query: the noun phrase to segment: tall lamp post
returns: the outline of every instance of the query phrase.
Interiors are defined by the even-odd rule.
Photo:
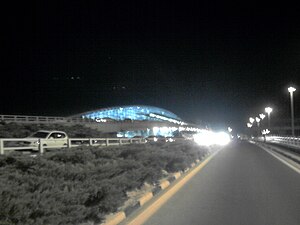
[[[260,123],[261,119],[257,117],[255,119],[257,123],[258,128],[260,125]]]
[[[268,127],[270,130],[270,113],[274,110],[270,107],[266,107],[265,110],[265,111],[268,115]]]
[[[255,117],[255,121],[257,122],[257,138],[260,134],[260,121],[261,119],[257,117]]]
[[[261,113],[259,115],[260,120],[261,118],[261,124],[263,119],[264,121],[265,115],[266,114]]]
[[[291,106],[291,122],[292,132],[292,136],[295,136],[294,129],[294,113],[293,98],[293,92],[296,91],[296,88],[292,87],[289,87],[288,90],[290,94]]]

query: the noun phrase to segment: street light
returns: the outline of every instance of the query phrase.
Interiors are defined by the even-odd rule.
[[[292,136],[295,136],[294,131],[294,113],[293,98],[293,92],[296,91],[296,88],[292,87],[289,87],[288,90],[290,94],[291,106],[291,120],[292,132]]]
[[[266,107],[265,110],[265,111],[268,115],[268,126],[270,130],[270,113],[274,110],[270,107]]]
[[[249,120],[251,124],[255,121],[254,118],[250,117]]]
[[[259,113],[259,117],[261,118],[262,121],[265,117],[266,116],[262,113],[260,115]]]
[[[252,127],[252,123],[247,123],[247,127],[250,128]]]
[[[257,117],[255,119],[257,123],[257,124],[259,128],[259,123],[261,119]]]

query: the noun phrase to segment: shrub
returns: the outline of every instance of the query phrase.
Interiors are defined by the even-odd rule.
[[[86,222],[99,223],[103,220],[104,215],[116,211],[127,199],[126,193],[142,186],[145,182],[154,183],[163,177],[162,170],[173,172],[186,169],[193,161],[201,158],[207,151],[192,143],[175,143],[162,144],[128,145],[113,147],[101,148],[84,146],[48,153],[43,156],[32,157],[16,153],[10,155],[0,156],[0,224],[20,224],[24,225],[31,224],[78,224]]]

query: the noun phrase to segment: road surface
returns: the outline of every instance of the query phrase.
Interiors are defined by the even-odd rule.
[[[254,145],[249,143],[232,143],[219,152],[210,162],[152,216],[146,221],[145,225],[256,225],[300,225],[300,175],[296,172],[265,151]]]

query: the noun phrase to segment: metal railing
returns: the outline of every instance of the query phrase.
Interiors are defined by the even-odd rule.
[[[9,123],[13,122],[18,123],[39,123],[44,124],[55,123],[76,124],[99,124],[103,123],[114,124],[133,124],[131,123],[138,124],[143,124],[146,122],[145,121],[131,120],[108,120],[105,122],[100,122],[93,119],[84,118],[76,117],[63,117],[43,116],[38,116],[18,115],[0,115],[0,121],[8,122]],[[159,121],[147,121],[148,122],[162,123],[164,124],[167,122]]]
[[[109,146],[115,145],[138,144],[143,144],[147,142],[144,138],[130,138],[132,139],[124,138],[69,138],[65,144],[55,145],[55,140],[36,139],[12,138],[4,138],[0,140],[0,154],[2,155],[9,151],[22,150],[32,150],[39,151],[42,155],[46,149],[69,148],[85,145],[86,146]],[[33,145],[27,145],[23,142],[37,142]],[[46,147],[45,144],[49,144]]]
[[[299,148],[300,150],[300,138],[296,137],[292,137],[276,136],[266,136],[266,142],[279,144],[284,145],[288,147]]]
[[[0,115],[0,120],[3,121],[8,122],[27,123],[96,123],[96,121],[95,120],[79,118],[63,117],[36,116],[16,115]]]

